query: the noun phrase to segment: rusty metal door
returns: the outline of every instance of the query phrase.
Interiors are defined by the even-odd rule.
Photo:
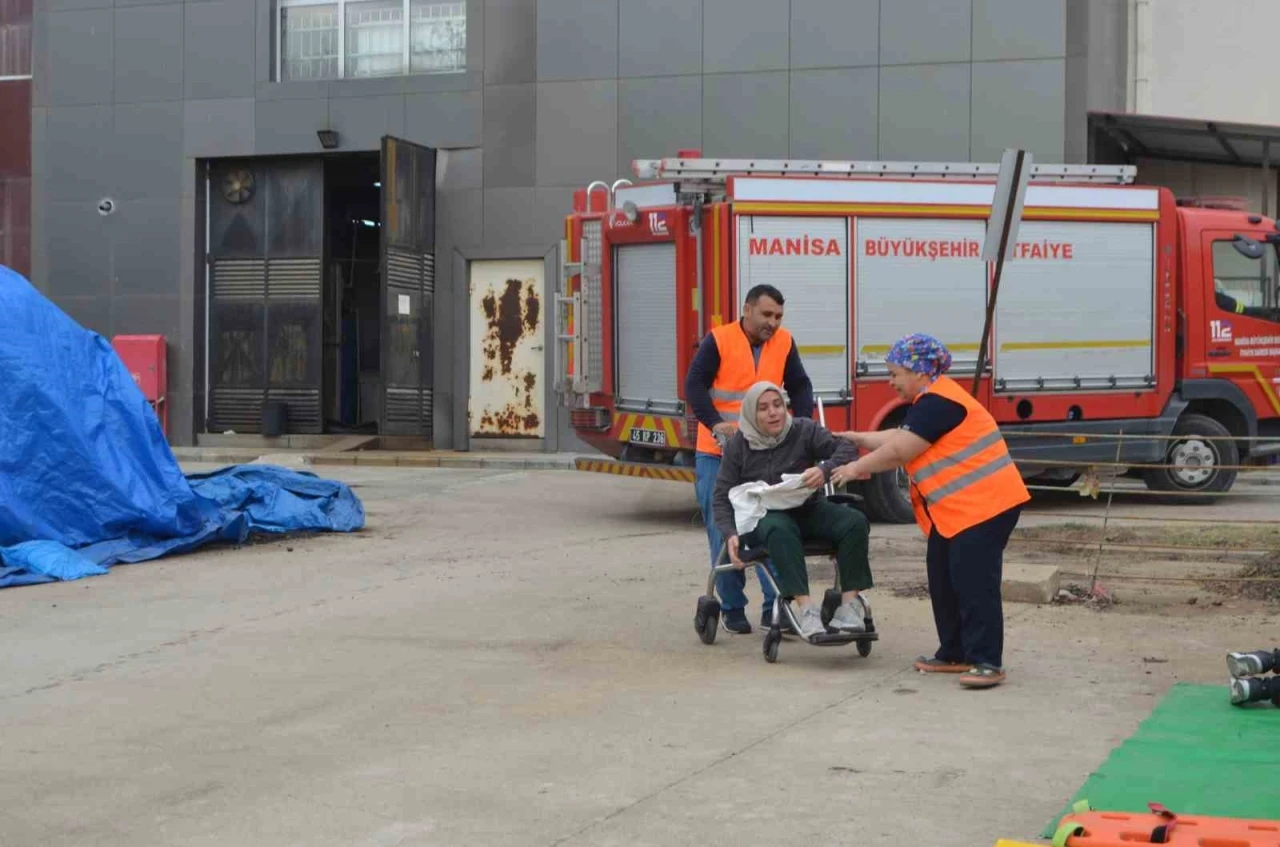
[[[545,394],[546,364],[543,317],[545,259],[533,260],[472,261],[470,269],[470,391],[468,412],[470,435],[474,437],[541,438],[545,436]]]
[[[431,438],[433,408],[431,338],[434,300],[435,150],[391,137],[382,138],[382,201],[383,205],[381,289],[383,302],[382,349],[383,410],[379,432],[391,435],[419,435]]]

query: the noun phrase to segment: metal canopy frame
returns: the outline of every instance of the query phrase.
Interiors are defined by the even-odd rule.
[[[1280,149],[1280,126],[1241,124],[1207,120],[1102,112],[1091,112],[1088,119],[1091,131],[1105,135],[1121,149],[1127,159],[1148,158],[1250,167],[1269,166],[1272,148]]]
[[[1272,150],[1280,151],[1280,126],[1274,126],[1148,115],[1104,112],[1091,112],[1088,117],[1090,132],[1090,160],[1094,159],[1094,140],[1102,135],[1115,145],[1128,164],[1139,158],[1261,169],[1263,177],[1263,215],[1269,215],[1273,190],[1271,180]]]

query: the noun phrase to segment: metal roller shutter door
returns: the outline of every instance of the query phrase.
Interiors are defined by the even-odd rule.
[[[1041,251],[1005,264],[997,304],[994,341],[997,388],[1008,391],[1142,389],[1154,383],[1154,226],[1148,223],[1092,222],[1024,222],[1019,231],[1019,243]]]
[[[858,218],[854,235],[857,252],[855,272],[859,374],[873,376],[886,376],[885,356],[895,340],[912,333],[928,333],[946,344],[954,357],[953,374],[974,373],[985,317],[988,265],[978,256],[985,233],[985,222],[967,220]],[[947,246],[946,256],[916,252],[919,245]]]
[[[816,393],[830,399],[846,397],[850,389],[849,320],[848,218],[836,218],[743,216],[739,222],[738,257],[738,303],[740,312],[748,290],[754,285],[764,283],[777,287],[785,298],[783,327],[792,333]],[[821,240],[822,248],[812,246]]]
[[[625,407],[675,408],[679,404],[678,379],[676,372],[676,307],[675,246],[671,243],[622,246],[616,250],[616,360],[618,405]]]

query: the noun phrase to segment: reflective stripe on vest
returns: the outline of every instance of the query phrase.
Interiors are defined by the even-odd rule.
[[[941,472],[951,467],[955,467],[986,449],[1000,442],[1002,437],[999,431],[993,431],[967,447],[953,454],[940,458],[917,470],[912,476],[913,483],[919,484]]]
[[[987,410],[958,384],[946,377],[940,377],[927,391],[961,405],[967,413],[961,423],[905,466],[911,481],[912,501],[918,524],[927,536],[935,527],[941,536],[948,538],[1024,503],[1030,498],[996,423]]]
[[[791,334],[780,328],[761,347],[758,363],[753,353],[750,342],[738,322],[718,326],[712,332],[720,357],[720,363],[710,393],[713,406],[724,421],[735,424],[739,421],[742,402],[751,386],[760,381],[769,381],[781,386],[787,358],[793,345]],[[721,454],[720,446],[709,429],[698,423],[697,451],[716,456]]]
[[[1011,457],[1006,453],[992,461],[928,493],[923,495],[928,504],[935,505],[950,496],[994,474],[1003,468],[1013,465]]]

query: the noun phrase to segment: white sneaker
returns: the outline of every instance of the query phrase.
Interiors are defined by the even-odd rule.
[[[832,628],[844,632],[860,633],[866,631],[865,619],[869,612],[866,602],[858,595],[850,601],[839,606],[833,615],[830,624]]]
[[[806,639],[826,632],[826,627],[822,624],[820,608],[815,604],[810,604],[796,612],[797,621],[799,626],[799,634]]]

